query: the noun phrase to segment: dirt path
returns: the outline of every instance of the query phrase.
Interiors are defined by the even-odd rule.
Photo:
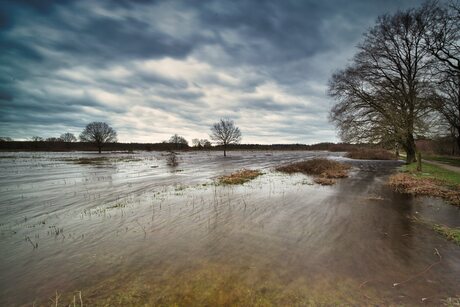
[[[446,164],[444,163],[437,162],[428,160],[422,160],[423,162],[428,163],[433,165],[438,166],[447,170],[453,171],[459,173],[460,173],[460,167],[455,166]]]

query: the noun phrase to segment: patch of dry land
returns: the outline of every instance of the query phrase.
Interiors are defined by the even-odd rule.
[[[417,174],[413,172],[403,172],[405,173],[400,173],[390,176],[389,181],[389,185],[399,192],[414,195],[427,196],[440,197],[446,200],[453,205],[460,206],[460,185],[455,186],[449,185],[443,180],[435,178],[417,176]]]
[[[259,170],[242,169],[229,175],[227,175],[219,177],[219,183],[224,184],[242,184],[249,181],[254,179],[262,174]]]
[[[322,158],[316,158],[318,159],[313,159],[289,164],[277,167],[276,170],[282,172],[290,174],[297,173],[301,173],[315,176],[314,181],[319,184],[324,185],[332,185],[336,183],[338,178],[344,178],[348,177],[348,170],[352,167],[348,165],[340,162]]]

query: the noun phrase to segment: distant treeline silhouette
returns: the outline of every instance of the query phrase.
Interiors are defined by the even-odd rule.
[[[58,141],[54,142],[46,141],[2,141],[0,144],[0,150],[5,151],[54,151],[58,152],[73,151],[99,151],[92,142],[68,142]],[[273,144],[269,145],[257,144],[230,144],[226,146],[228,150],[317,150],[340,151],[347,151],[360,146],[368,146],[363,144],[359,145],[341,143],[337,144],[333,143],[320,143],[312,145],[296,144]],[[104,145],[103,151],[133,151],[137,150],[154,151],[166,151],[177,150],[177,144],[173,143],[161,142],[163,143],[108,143]],[[222,150],[223,145],[218,145],[204,148],[202,147],[191,147],[187,145],[182,145],[180,150],[194,151],[207,150]]]

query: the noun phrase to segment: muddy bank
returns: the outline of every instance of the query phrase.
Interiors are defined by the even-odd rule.
[[[321,152],[290,152],[239,154],[232,153],[232,157],[224,159],[217,153],[192,153],[180,155],[178,168],[169,168],[160,153],[138,153],[135,161],[120,161],[95,165],[61,161],[68,156],[42,154],[32,157],[0,159],[0,167],[6,178],[1,178],[0,305],[29,304],[34,301],[45,302],[58,291],[63,294],[62,301],[71,300],[75,291],[82,291],[84,301],[89,304],[129,305],[177,303],[181,305],[231,304],[250,305],[259,302],[263,305],[322,304],[392,304],[419,305],[423,297],[426,304],[439,305],[444,299],[458,295],[460,275],[460,248],[425,226],[413,221],[414,216],[454,227],[460,226],[460,210],[435,199],[415,198],[394,192],[384,183],[400,163],[395,161],[352,161],[335,154],[331,158],[353,164],[349,178],[339,179],[336,185],[325,187],[314,184],[313,178],[303,175],[286,175],[272,170],[278,165],[332,154]],[[264,174],[242,185],[214,185],[215,179],[243,168],[261,169]],[[438,260],[435,250],[442,256],[442,261],[423,274],[417,275]],[[39,246],[35,249],[26,237]],[[76,153],[76,158],[88,156]]]

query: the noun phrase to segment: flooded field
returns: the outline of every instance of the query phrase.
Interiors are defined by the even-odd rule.
[[[344,158],[339,153],[317,152],[233,152],[225,159],[220,152],[185,152],[178,155],[178,167],[168,167],[164,153],[150,152],[97,154],[80,152],[68,153],[0,153],[0,306],[49,305],[58,298],[59,304],[95,305],[197,305],[204,306],[227,305],[443,305],[460,297],[460,247],[447,240],[419,221],[428,221],[454,227],[460,227],[460,209],[436,199],[411,197],[393,192],[385,185],[386,179],[401,163],[394,161],[355,161]],[[284,163],[325,156],[350,163],[353,167],[350,176],[333,186],[321,186],[305,175],[287,175],[274,171],[274,167]],[[260,169],[264,174],[243,185],[216,185],[216,178],[243,168]]]

